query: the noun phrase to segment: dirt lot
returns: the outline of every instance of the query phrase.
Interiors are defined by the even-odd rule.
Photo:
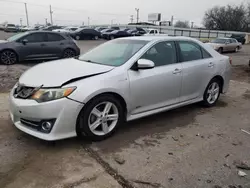
[[[115,187],[158,188],[218,188],[223,187],[250,188],[250,170],[240,170],[247,174],[244,178],[238,175],[237,161],[244,161],[250,165],[250,135],[240,129],[250,132],[250,69],[247,65],[250,57],[250,45],[245,45],[241,52],[229,54],[233,59],[233,75],[229,92],[221,97],[216,108],[204,108],[198,104],[193,105],[152,116],[125,124],[113,137],[103,142],[93,143],[72,139],[50,143],[44,142],[18,131],[10,122],[8,112],[7,92],[17,80],[21,73],[36,63],[29,63],[10,66],[0,66],[0,151],[0,187],[15,188],[23,187],[27,188],[62,187],[92,188]],[[79,45],[84,52],[103,41],[81,41]]]

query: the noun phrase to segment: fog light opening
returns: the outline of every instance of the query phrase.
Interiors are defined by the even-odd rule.
[[[46,122],[43,122],[41,126],[43,128],[41,129],[47,132],[50,131],[52,127],[52,123],[48,121],[44,121]]]

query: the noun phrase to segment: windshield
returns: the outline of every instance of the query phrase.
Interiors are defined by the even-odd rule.
[[[28,34],[27,32],[23,32],[25,33],[20,33],[13,36],[7,39],[7,41],[11,42],[14,41],[15,41],[24,36]]]
[[[119,40],[114,40],[103,44],[94,49],[79,57],[79,60],[100,64],[112,66],[119,66],[125,63],[126,62],[137,52],[144,46],[148,43],[148,41],[138,40],[131,40],[121,39]]]
[[[222,44],[226,43],[227,39],[215,39],[210,42],[212,43],[217,43]]]
[[[15,27],[15,25],[13,24],[7,24],[7,27]]]

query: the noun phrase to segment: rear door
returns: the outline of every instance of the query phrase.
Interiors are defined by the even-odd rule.
[[[46,33],[45,51],[47,57],[50,58],[60,58],[62,55],[63,51],[66,47],[67,43],[67,41],[62,35],[55,33]]]
[[[22,55],[22,59],[35,59],[44,57],[46,54],[46,47],[45,43],[46,41],[46,37],[45,33],[41,33],[32,33],[25,36],[19,40],[16,44],[17,44],[17,48],[18,54]],[[27,41],[27,43],[22,43],[23,39]]]
[[[204,49],[201,46],[194,42],[190,41],[180,41],[178,42],[180,61],[181,59],[182,65],[182,77],[183,75],[182,83],[180,102],[183,102],[198,98],[202,95],[203,95],[204,89],[210,80],[212,75],[215,70],[216,65],[213,61],[213,59],[211,55]]]

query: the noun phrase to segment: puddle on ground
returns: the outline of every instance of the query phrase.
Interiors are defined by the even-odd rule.
[[[246,99],[250,99],[250,90],[247,90],[243,95],[244,98]]]
[[[228,103],[222,100],[218,100],[217,104],[216,102],[216,107],[227,107],[228,105]]]
[[[244,82],[250,83],[250,67],[246,65],[235,65],[234,67],[233,65],[232,72],[232,80],[234,80]]]

